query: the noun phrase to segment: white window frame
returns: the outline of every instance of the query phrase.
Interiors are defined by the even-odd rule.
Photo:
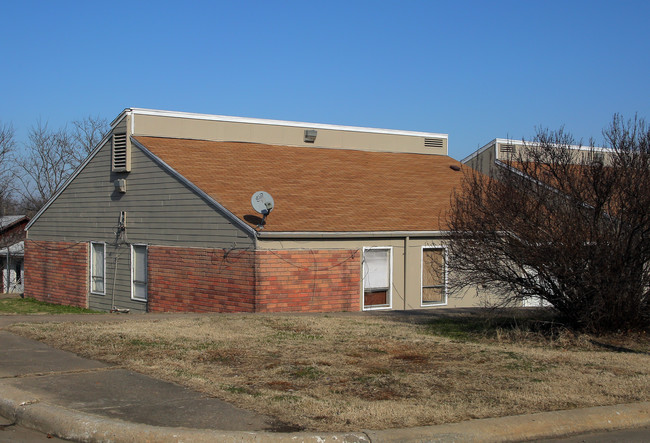
[[[393,246],[374,246],[372,247],[363,247],[361,268],[362,278],[362,285],[361,302],[363,311],[372,310],[387,310],[392,309],[392,303],[393,299],[392,295],[393,277]],[[365,252],[372,249],[387,250],[389,251],[389,282],[387,294],[388,302],[386,305],[376,305],[365,307],[365,287],[366,283],[365,274]]]
[[[89,261],[90,259],[90,274],[89,278],[90,292],[91,294],[102,295],[106,294],[106,242],[90,242]],[[102,245],[103,251],[103,273],[102,277],[103,283],[103,291],[98,291],[94,290],[93,278],[95,274],[94,263],[95,261],[93,256],[94,252],[94,245]]]
[[[131,282],[131,299],[133,300],[147,302],[148,300],[148,245],[144,244],[131,244],[131,260],[130,264]],[[145,267],[147,270],[145,273],[146,278],[145,285],[145,298],[139,298],[135,296],[135,281],[134,277],[135,251],[137,247],[143,247],[145,252]]]
[[[421,246],[420,263],[420,307],[443,306],[448,305],[448,271],[447,267],[448,257],[448,252],[446,247],[442,246]],[[425,302],[423,299],[423,289],[424,253],[425,250],[431,250],[434,249],[443,250],[443,263],[444,269],[443,268],[444,281],[443,289],[444,302]]]

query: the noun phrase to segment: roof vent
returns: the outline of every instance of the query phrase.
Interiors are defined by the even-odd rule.
[[[309,143],[314,143],[315,140],[317,136],[317,130],[312,129],[308,129],[304,131],[304,142]]]
[[[441,138],[425,138],[424,141],[424,146],[430,148],[443,148],[444,146],[444,140]]]
[[[126,172],[130,171],[130,161],[127,142],[127,136],[124,132],[119,134],[113,134],[112,141],[112,170],[118,172]]]

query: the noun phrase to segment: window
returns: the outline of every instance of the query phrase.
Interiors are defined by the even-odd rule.
[[[90,262],[91,270],[90,274],[91,276],[91,293],[103,295],[105,294],[105,244],[92,242],[91,245],[91,258]]]
[[[392,252],[391,248],[364,248],[363,255],[363,282],[364,296],[363,303],[364,309],[391,308],[392,264]]]
[[[447,282],[446,259],[447,252],[445,248],[427,247],[422,247],[422,269],[421,306],[436,305],[443,305],[447,303]]]
[[[143,301],[147,301],[147,245],[131,245],[131,267],[132,289],[132,299]]]

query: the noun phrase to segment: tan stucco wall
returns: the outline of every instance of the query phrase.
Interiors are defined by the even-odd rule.
[[[495,159],[495,147],[493,146],[479,153],[466,162],[465,164],[469,166],[473,169],[480,172],[485,175],[491,176],[491,169],[495,167],[494,163]]]
[[[393,237],[395,238],[332,239],[279,240],[263,239],[258,240],[257,247],[261,249],[273,249],[277,250],[296,249],[356,249],[361,250],[365,247],[392,247],[392,309],[397,310],[454,308],[484,306],[485,300],[473,290],[466,290],[463,294],[448,295],[446,305],[422,306],[421,298],[422,247],[427,246],[441,246],[440,239],[428,238]],[[359,289],[359,296],[362,304],[362,284],[362,280]],[[455,277],[451,274],[447,274],[448,282]],[[361,266],[358,273],[362,274]]]
[[[224,121],[140,114],[132,114],[133,122],[133,135],[179,138],[186,138],[217,141],[237,141],[278,145],[367,150],[374,151],[402,152],[447,155],[447,138],[437,134],[419,136],[374,132],[317,128],[316,123],[317,136],[314,143],[305,143],[304,138],[304,131],[311,128],[307,126],[292,126],[288,124],[268,124]],[[424,147],[424,138],[442,138],[443,148]]]

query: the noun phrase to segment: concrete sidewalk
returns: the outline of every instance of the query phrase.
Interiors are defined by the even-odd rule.
[[[41,343],[0,330],[0,414],[22,426],[75,441],[151,442],[210,441],[269,441],[276,442],[319,441],[375,442],[432,441],[521,441],[555,437],[602,430],[650,426],[650,402],[481,420],[439,426],[346,433],[289,432],[290,428],[270,417],[237,408],[227,403],[170,383],[53,348]]]

